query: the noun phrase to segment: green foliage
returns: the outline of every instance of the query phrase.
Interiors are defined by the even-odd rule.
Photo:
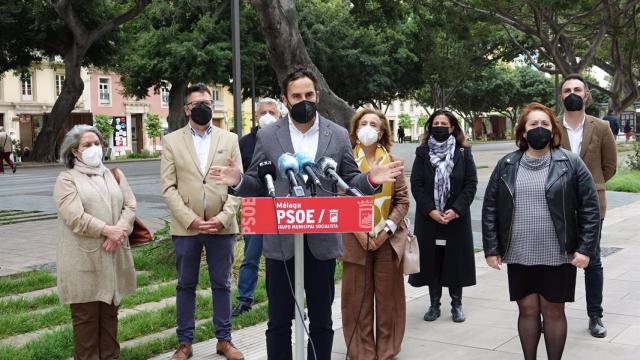
[[[108,140],[111,136],[113,132],[112,121],[112,117],[108,115],[104,115],[94,115],[94,125],[100,132],[107,143],[104,145],[108,145]]]
[[[160,138],[162,134],[162,129],[159,115],[154,113],[147,113],[145,117],[144,122],[145,130],[148,136],[153,139],[153,152],[156,153],[156,144],[157,138]]]
[[[615,176],[606,183],[606,189],[610,191],[616,191],[636,193],[640,193],[640,169],[634,169],[636,170],[619,169]]]
[[[409,115],[405,113],[401,113],[398,117],[399,121],[398,122],[398,127],[401,128],[405,129],[413,127],[412,126],[412,124],[411,119]]]
[[[420,129],[424,128],[428,120],[428,118],[426,116],[422,115],[418,117],[418,119],[417,124]]]
[[[52,273],[45,271],[34,271],[0,278],[0,297],[10,295],[38,290],[54,286],[56,285],[56,281],[55,277]]]
[[[0,73],[10,70],[28,67],[33,63],[49,56],[64,56],[73,43],[73,36],[53,7],[53,1],[27,0],[23,1],[0,1]],[[95,29],[107,21],[122,13],[131,5],[133,1],[118,1],[86,0],[84,1],[73,1],[73,8],[82,26],[90,31]],[[82,65],[91,65],[102,66],[115,59],[116,51],[121,44],[122,33],[118,31],[111,31],[100,38],[89,48]]]
[[[357,107],[367,103],[386,103],[395,98],[406,98],[420,83],[420,60],[421,54],[416,47],[420,35],[415,16],[399,1],[388,2],[380,1],[359,2],[355,4],[341,0],[329,0],[325,1],[296,1],[300,19],[300,30],[310,57],[322,73],[334,92],[353,107]],[[376,7],[375,12],[390,10],[381,17],[373,15],[371,7]],[[389,7],[389,2],[395,5]]]
[[[636,141],[634,144],[633,149],[633,154],[629,155],[626,164],[630,170],[640,170],[640,142]]]
[[[117,157],[117,160],[124,160],[143,159],[151,159],[158,158],[160,157],[160,153],[156,151],[151,152],[151,151],[145,149],[138,153],[133,152],[126,154],[127,155]]]

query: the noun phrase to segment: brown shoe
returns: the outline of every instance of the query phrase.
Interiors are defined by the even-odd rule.
[[[191,358],[193,354],[192,347],[192,345],[187,343],[182,343],[184,344],[180,344],[178,348],[175,352],[171,359],[172,360],[185,360]]]
[[[225,356],[226,359],[231,360],[244,360],[243,354],[234,346],[232,342],[228,341],[223,341],[219,340],[216,347],[216,352],[217,354]]]

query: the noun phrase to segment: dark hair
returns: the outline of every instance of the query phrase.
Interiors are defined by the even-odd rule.
[[[349,135],[350,141],[353,148],[356,145],[358,140],[357,135],[357,131],[359,126],[359,122],[365,115],[370,114],[374,114],[380,118],[381,122],[380,130],[382,131],[382,136],[378,142],[378,144],[384,147],[388,151],[390,151],[392,144],[392,134],[390,128],[389,122],[384,113],[378,110],[369,108],[364,108],[355,113],[356,114],[352,117],[351,124],[351,129]]]
[[[451,111],[443,109],[439,109],[434,111],[428,119],[424,127],[423,144],[427,144],[428,139],[430,135],[431,130],[433,126],[433,122],[437,116],[442,115],[446,116],[448,118],[450,125],[454,128],[452,133],[456,140],[456,147],[470,147],[466,142],[466,138],[462,130],[456,117]]]
[[[584,100],[584,107],[585,109],[589,107],[592,103],[593,101],[591,93],[587,83],[581,75],[574,73],[565,76],[559,87],[558,92],[561,98],[562,96],[562,90],[565,83],[570,80],[578,80],[582,82],[584,86],[586,97]]]
[[[184,103],[187,104],[188,99],[191,94],[195,92],[204,93],[208,93],[211,97],[211,93],[208,87],[203,83],[196,83],[194,84],[193,84],[187,88],[184,100]]]
[[[282,83],[282,91],[285,97],[287,95],[289,83],[302,78],[308,78],[313,81],[314,89],[318,88],[317,87],[317,79],[314,73],[309,69],[305,67],[296,67],[293,71],[287,74]]]
[[[552,138],[550,143],[550,147],[553,148],[560,146],[562,139],[562,133],[555,119],[555,116],[552,110],[545,106],[539,103],[533,102],[526,106],[523,110],[517,122],[515,130],[515,141],[520,150],[525,151],[529,148],[527,141],[524,135],[526,132],[526,124],[528,115],[533,111],[542,111],[549,117],[552,128]]]

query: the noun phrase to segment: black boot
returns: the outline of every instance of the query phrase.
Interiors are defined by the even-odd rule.
[[[462,288],[450,289],[451,302],[451,306],[452,320],[455,322],[464,322],[466,319],[464,314],[462,310],[462,305],[461,301],[462,297]]]
[[[433,321],[437,319],[441,314],[440,305],[440,297],[431,297],[431,304],[424,316],[423,315],[423,320],[428,321]]]
[[[595,317],[590,317],[589,324],[589,329],[592,336],[598,338],[602,338],[606,337],[607,333],[606,329],[603,324],[600,317],[598,316],[593,316]]]

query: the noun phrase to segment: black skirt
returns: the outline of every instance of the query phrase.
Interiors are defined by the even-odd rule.
[[[511,301],[516,301],[535,293],[541,295],[549,302],[558,303],[573,302],[575,297],[576,273],[576,267],[570,264],[565,264],[557,266],[537,265],[531,266],[527,266],[519,264],[508,264],[507,268],[510,298]]]

